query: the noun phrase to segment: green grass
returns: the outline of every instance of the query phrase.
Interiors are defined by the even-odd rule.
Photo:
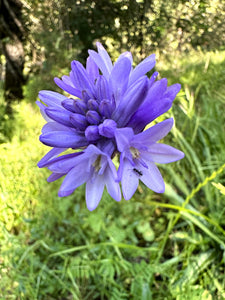
[[[186,156],[182,161],[159,167],[166,182],[166,191],[164,195],[152,193],[142,185],[130,201],[115,202],[105,193],[100,205],[93,213],[86,209],[84,197],[84,186],[80,187],[73,195],[61,199],[57,195],[61,180],[51,184],[46,182],[48,171],[37,168],[36,164],[48,149],[37,141],[43,121],[37,109],[26,101],[16,106],[15,120],[7,120],[8,129],[12,123],[14,134],[13,139],[0,145],[0,227],[0,299],[80,299],[137,299],[146,300],[157,299],[198,300],[225,299],[224,263],[225,235],[225,197],[214,183],[224,184],[225,143],[224,139],[225,125],[224,105],[225,101],[224,83],[225,79],[225,52],[203,54],[198,52],[179,60],[175,58],[170,62],[164,59],[164,63],[159,65],[160,76],[169,78],[170,83],[178,82],[182,83],[182,90],[176,99],[172,110],[162,118],[174,116],[176,124],[170,135],[165,138],[165,142],[184,151]]]

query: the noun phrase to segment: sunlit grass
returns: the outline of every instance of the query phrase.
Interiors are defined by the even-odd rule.
[[[45,182],[49,171],[40,169],[35,165],[48,150],[38,139],[43,121],[37,108],[25,101],[15,106],[15,118],[12,122],[14,135],[11,141],[0,145],[0,224],[1,228],[0,235],[1,250],[0,255],[0,299],[141,299],[145,300],[158,299],[207,299],[225,299],[224,258],[225,236],[225,198],[219,189],[224,182],[225,144],[224,140],[225,124],[224,104],[225,100],[224,86],[225,78],[225,52],[203,54],[199,52],[171,63],[165,60],[159,67],[161,77],[168,77],[171,84],[175,82],[182,82],[182,89],[175,101],[173,108],[165,117],[174,116],[175,126],[171,133],[165,138],[165,142],[185,152],[185,158],[181,161],[160,167],[166,182],[166,192],[162,195],[154,194],[142,185],[131,200],[117,203],[106,194],[97,209],[91,213],[86,209],[84,197],[84,186],[80,187],[73,195],[62,199],[56,195],[61,182],[50,183]]]

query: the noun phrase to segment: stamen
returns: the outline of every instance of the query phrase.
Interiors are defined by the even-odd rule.
[[[98,173],[101,168],[101,155],[98,155],[97,159],[95,161],[92,165],[95,169],[96,173],[97,171]]]
[[[129,148],[132,155],[133,159],[138,159],[140,155],[140,154],[139,150],[133,147],[131,147]]]

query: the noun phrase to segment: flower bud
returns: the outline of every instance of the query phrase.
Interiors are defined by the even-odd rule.
[[[89,123],[91,124],[98,125],[100,123],[101,119],[100,115],[95,111],[91,110],[89,110],[86,114],[86,118]]]
[[[112,113],[115,108],[111,101],[105,99],[101,101],[99,108],[100,113],[107,118],[110,118],[112,114]]]
[[[98,126],[99,130],[99,134],[106,137],[110,138],[114,137],[114,134],[117,126],[116,122],[110,119],[105,119],[103,123]]]
[[[75,108],[76,112],[76,113],[85,115],[87,108],[87,107],[84,101],[80,100],[75,100],[74,103]]]
[[[74,126],[76,128],[79,130],[83,131],[87,127],[88,123],[85,116],[82,116],[84,115],[73,113],[75,114],[71,114],[70,119],[70,121]]]
[[[88,141],[93,141],[91,142],[98,140],[100,136],[99,133],[98,126],[95,125],[91,125],[87,127],[85,131],[85,137],[86,137]]]
[[[97,111],[99,107],[99,106],[96,100],[92,99],[90,99],[87,104],[88,109],[90,110]]]

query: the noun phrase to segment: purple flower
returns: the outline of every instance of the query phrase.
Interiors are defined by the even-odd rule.
[[[66,175],[59,191],[59,197],[67,196],[74,192],[76,188],[86,182],[86,198],[87,208],[91,211],[95,209],[100,201],[105,185],[111,197],[117,201],[121,201],[121,194],[119,184],[116,180],[117,176],[116,169],[110,157],[93,145],[89,145],[84,151],[71,154],[63,155],[52,160],[45,165],[53,172],[48,179],[48,181],[53,181],[65,175]]]
[[[184,153],[168,145],[157,143],[156,142],[168,134],[173,125],[173,119],[171,118],[157,124],[143,132],[135,135],[132,128],[125,128],[117,129],[115,134],[118,148],[121,154],[120,157],[120,164],[118,172],[118,181],[121,181],[124,199],[128,200],[132,197],[138,186],[140,180],[150,189],[158,193],[163,193],[165,189],[164,181],[155,163],[170,163],[181,159],[184,157]]]
[[[72,62],[70,76],[62,76],[62,79],[55,78],[55,82],[60,88],[69,93],[68,97],[52,91],[41,91],[37,103],[47,123],[43,126],[40,141],[48,146],[53,147],[41,160],[38,164],[39,167],[47,167],[53,172],[48,180],[53,181],[65,175],[63,183],[59,191],[59,196],[66,196],[70,194],[80,185],[86,182],[86,200],[88,209],[92,210],[96,208],[100,200],[105,185],[110,195],[117,201],[121,200],[120,195],[118,179],[121,180],[123,192],[125,199],[130,198],[136,189],[139,178],[148,186],[157,192],[163,192],[162,178],[153,162],[159,162],[153,152],[157,153],[160,157],[167,153],[169,157],[173,148],[153,143],[150,136],[153,129],[142,132],[146,125],[171,108],[173,100],[180,89],[180,84],[175,84],[167,88],[167,79],[156,80],[158,73],[154,72],[150,79],[145,74],[155,66],[155,55],[150,55],[133,69],[132,55],[128,52],[122,53],[113,65],[107,52],[101,44],[97,43],[98,52],[90,50],[85,69],[77,60]],[[134,147],[133,142],[141,139],[142,136],[147,136],[148,131],[148,142],[144,148],[140,146]],[[116,176],[116,170],[112,160],[117,152],[121,155],[118,176]],[[132,156],[133,147],[139,153],[137,157]],[[176,160],[181,158],[180,151],[175,152]],[[71,154],[63,155],[61,153],[70,148]],[[156,187],[146,183],[154,179]],[[126,178],[131,178],[132,182],[125,183]],[[161,133],[157,133],[157,140],[161,138]],[[127,142],[122,140],[127,137]]]

